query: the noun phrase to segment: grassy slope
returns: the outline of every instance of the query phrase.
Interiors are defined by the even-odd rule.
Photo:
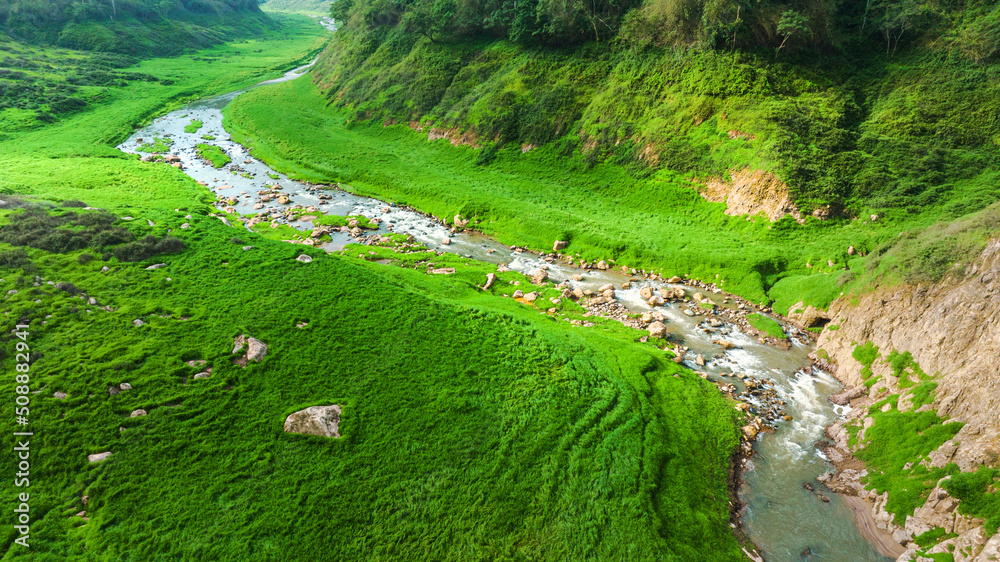
[[[260,5],[262,10],[270,12],[282,11],[325,16],[329,14],[331,0],[268,0]]]
[[[462,40],[431,42],[397,28],[350,26],[340,30],[314,71],[325,101],[304,89],[285,98],[307,100],[301,112],[305,131],[256,142],[260,151],[294,168],[309,155],[312,176],[356,180],[359,188],[405,200],[444,217],[460,206],[490,217],[498,236],[548,249],[554,237],[577,236],[574,249],[712,279],[719,273],[732,291],[760,300],[766,293],[781,313],[798,300],[823,308],[842,292],[880,282],[935,280],[956,263],[968,259],[994,231],[992,216],[970,216],[997,200],[1000,121],[996,120],[1000,64],[967,62],[928,45],[888,57],[862,40],[849,40],[839,54],[706,51],[694,49],[641,49],[593,44],[567,49],[525,47],[502,41]],[[697,181],[747,167],[771,171],[788,183],[795,199],[806,208],[830,200],[847,208],[847,216],[880,216],[875,226],[842,219],[804,227],[780,224],[769,232],[724,218],[683,191]],[[353,121],[414,122],[475,133],[486,147],[474,155],[417,148],[401,134],[376,133]],[[374,154],[387,169],[403,169],[414,155],[421,162],[405,181],[388,182],[362,164]],[[252,138],[256,127],[272,126],[248,109],[230,118]],[[366,149],[325,144],[324,135],[378,138]],[[496,138],[504,146],[493,174],[474,169],[470,162],[489,162]],[[956,221],[970,224],[958,242],[944,235]],[[851,245],[874,260],[849,260],[846,250]],[[850,264],[851,275],[815,276]],[[521,157],[517,149],[522,142],[543,146]]]
[[[318,38],[299,27],[294,38],[264,38],[255,54],[244,45],[218,47],[200,57],[147,61],[142,69],[176,77],[175,86],[143,83],[107,89],[105,103],[47,126],[15,132],[0,145],[0,190],[43,200],[75,199],[138,219],[127,224],[139,233],[172,231],[188,244],[184,253],[150,259],[168,264],[159,270],[97,259],[82,266],[76,256],[28,251],[42,278],[73,283],[113,311],[96,308],[16,271],[5,271],[5,305],[9,326],[17,320],[31,323],[33,405],[32,523],[33,560],[59,560],[92,556],[127,559],[182,558],[219,559],[626,559],[702,558],[735,559],[739,554],[727,525],[725,471],[728,454],[737,443],[732,410],[711,386],[636,343],[621,327],[573,329],[512,302],[479,292],[467,272],[446,279],[330,255],[304,265],[292,259],[305,249],[226,227],[208,214],[211,195],[177,170],[119,154],[111,146],[137,124],[188,98],[237,88],[304,57]],[[303,406],[331,402],[345,404],[344,439],[335,442],[285,435],[282,416]],[[240,369],[229,363],[232,337],[244,330],[271,345],[264,363]],[[195,381],[184,360],[205,358],[214,369],[211,379]],[[87,465],[86,455],[108,449],[115,454],[102,464]],[[134,389],[110,398],[107,387],[130,382]],[[2,535],[5,547],[15,538],[9,526]],[[137,407],[149,411],[146,417],[128,418]],[[70,394],[64,402],[51,397],[56,390]],[[89,523],[71,516],[86,508]],[[10,377],[1,388],[13,393]]]
[[[416,134],[406,126],[351,122],[351,114],[329,109],[316,88],[306,78],[267,89],[257,90],[235,100],[226,110],[227,127],[235,137],[282,171],[313,181],[339,180],[350,183],[357,191],[415,206],[436,216],[451,217],[458,213],[481,220],[474,226],[504,241],[549,250],[554,239],[570,240],[569,250],[589,258],[613,257],[623,264],[661,268],[666,275],[690,275],[719,282],[727,290],[760,300],[780,277],[794,274],[811,276],[797,282],[825,287],[847,261],[848,246],[864,247],[895,234],[900,225],[891,219],[877,223],[858,221],[794,223],[790,218],[772,225],[766,219],[725,216],[722,204],[704,202],[681,175],[662,170],[646,180],[632,176],[619,166],[601,163],[590,169],[581,159],[565,158],[549,145],[522,155],[519,150],[501,151],[496,163],[486,168],[473,165],[478,153],[468,147],[453,147],[446,141],[426,142],[426,133]],[[278,116],[267,111],[276,104],[287,108]],[[838,265],[827,267],[827,259]]]
[[[264,34],[274,30],[268,18],[263,17],[254,0],[230,3],[213,0],[202,0],[189,10],[179,2],[172,5],[154,0],[133,0],[115,5],[109,2],[83,4],[69,0],[5,0],[5,18],[0,23],[0,30],[23,41],[89,51],[112,52],[145,57],[177,55],[189,50],[205,48],[252,34]]]
[[[996,184],[1000,129],[997,81],[1000,64],[975,64],[926,47],[888,58],[865,42],[849,40],[839,54],[807,53],[777,57],[768,49],[756,52],[688,49],[632,49],[626,41],[614,46],[591,44],[569,49],[523,47],[502,41],[457,40],[434,43],[396,29],[350,25],[341,30],[316,67],[317,79],[331,103],[367,117],[428,121],[477,133],[485,143],[558,143],[565,153],[582,153],[590,161],[614,161],[637,169],[668,169],[702,177],[724,175],[726,170],[750,167],[771,171],[788,183],[797,202],[807,207],[824,201],[845,205],[856,216],[878,215],[898,217],[925,212],[947,220],[979,209],[1000,197]]]

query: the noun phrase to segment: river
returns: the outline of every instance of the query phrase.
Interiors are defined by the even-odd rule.
[[[887,561],[859,531],[847,502],[824,488],[815,478],[832,468],[814,444],[823,437],[823,429],[846,411],[826,399],[843,387],[831,376],[812,368],[807,354],[812,350],[807,337],[796,337],[794,328],[786,325],[793,345],[786,351],[764,344],[730,324],[711,327],[702,316],[689,317],[683,313],[683,305],[669,303],[655,309],[665,317],[667,326],[689,349],[684,358],[688,367],[708,373],[709,380],[744,386],[731,373],[742,373],[766,380],[785,403],[785,411],[793,421],[778,423],[775,432],[762,434],[754,445],[755,452],[745,473],[741,497],[747,505],[742,515],[743,528],[769,561],[821,560],[842,562]],[[507,266],[528,275],[545,266],[552,282],[568,281],[571,287],[594,290],[608,282],[616,285],[616,299],[634,312],[653,312],[639,294],[642,286],[675,287],[663,282],[640,279],[625,291],[619,287],[631,277],[612,271],[584,270],[547,260],[544,256],[516,250],[474,232],[450,233],[448,227],[418,212],[340,190],[321,189],[289,179],[251,156],[245,148],[231,140],[223,127],[222,109],[243,90],[194,102],[158,118],[117,147],[127,153],[139,153],[138,147],[154,138],[168,138],[173,142],[169,153],[179,156],[185,173],[208,186],[216,195],[237,198],[236,213],[268,213],[273,221],[310,232],[312,223],[285,220],[280,208],[287,207],[273,200],[254,210],[258,191],[277,185],[293,204],[318,207],[323,213],[342,216],[357,215],[382,219],[378,231],[410,234],[431,249]],[[194,153],[198,142],[219,146],[233,161],[223,169],[214,169]],[[354,240],[348,233],[336,233],[324,249],[335,252]],[[257,86],[292,80],[305,74],[310,64]],[[723,295],[704,291],[718,306],[734,306]],[[712,342],[723,337],[737,346],[727,351]],[[194,119],[204,124],[195,134],[183,131]],[[699,353],[708,360],[704,368],[694,363]],[[583,274],[583,281],[572,281],[572,275]],[[808,481],[818,493],[803,488]],[[448,246],[441,243],[445,237],[451,237]],[[830,501],[824,502],[817,493],[825,495]]]

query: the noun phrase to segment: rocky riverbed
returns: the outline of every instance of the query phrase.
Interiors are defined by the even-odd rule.
[[[698,373],[731,399],[744,417],[742,454],[745,482],[733,504],[746,507],[734,515],[734,525],[742,527],[768,560],[815,560],[884,560],[856,528],[851,510],[841,499],[804,489],[803,485],[831,468],[814,444],[823,438],[822,429],[848,410],[832,405],[825,398],[842,388],[830,375],[814,367],[808,356],[813,349],[811,334],[774,315],[770,309],[722,292],[717,286],[694,279],[668,278],[605,260],[586,261],[565,252],[557,240],[551,253],[537,253],[504,245],[466,228],[468,218],[457,216],[446,221],[403,207],[351,194],[336,184],[320,185],[297,182],[273,170],[229,138],[222,125],[221,110],[238,92],[194,103],[157,120],[125,141],[119,148],[183,170],[216,195],[220,219],[236,228],[294,228],[303,234],[288,241],[338,252],[347,244],[392,245],[398,250],[450,252],[525,274],[535,284],[549,284],[562,290],[560,298],[576,300],[588,310],[585,317],[572,321],[583,330],[593,325],[587,318],[610,317],[638,330],[637,337],[656,341],[663,350]],[[773,338],[757,331],[745,319],[749,313],[765,314],[782,322],[786,338]],[[198,143],[216,146],[232,161],[219,169],[198,155]],[[169,151],[160,154],[141,152],[150,139],[169,139]],[[339,227],[314,224],[323,215],[358,218]],[[531,291],[516,296],[528,306],[547,307]],[[193,119],[205,123],[195,134],[184,130]],[[296,78],[308,69],[303,66],[279,80]],[[451,273],[440,267],[427,273]]]

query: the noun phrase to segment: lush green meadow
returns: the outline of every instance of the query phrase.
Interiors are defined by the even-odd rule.
[[[264,0],[260,5],[261,9],[267,12],[290,12],[301,13],[311,15],[320,15],[325,16],[329,14],[331,4],[332,0]]]
[[[122,205],[122,195],[108,188],[90,192],[88,203],[138,215],[130,227],[160,235],[172,227],[188,248],[134,264],[95,259],[81,266],[80,251],[63,254],[27,251],[36,269],[30,276],[8,271],[6,285],[21,291],[8,299],[9,316],[29,323],[34,362],[33,426],[40,453],[32,467],[33,546],[52,560],[98,552],[114,558],[311,559],[330,556],[342,559],[661,559],[701,557],[707,544],[720,560],[732,558],[735,542],[728,533],[725,484],[728,455],[736,440],[732,410],[709,384],[611,330],[574,328],[512,301],[479,292],[470,280],[445,278],[306,250],[318,259],[307,265],[293,260],[304,249],[235,230],[208,216],[206,204],[188,203],[178,213],[159,204]],[[283,415],[306,406],[332,402],[346,405],[341,440],[331,442],[282,433]],[[242,369],[230,363],[232,337],[247,332],[269,343],[269,357]],[[73,284],[112,313],[48,286],[31,288],[32,275]],[[214,370],[208,380],[194,380],[191,359],[205,359]],[[85,455],[108,450],[115,454],[101,464],[88,466]],[[199,189],[185,181],[175,195],[197,201]],[[107,388],[128,381],[134,389],[109,397]],[[192,231],[177,231],[186,213],[193,213]],[[165,269],[144,270],[150,263],[167,263]],[[57,390],[70,395],[64,402],[52,397]],[[86,509],[89,523],[72,515]],[[128,418],[139,407],[150,415]],[[55,187],[45,195],[63,197]]]
[[[0,244],[0,274],[7,328],[28,323],[31,370],[31,552],[13,544],[17,534],[9,525],[2,533],[6,559],[440,560],[648,560],[735,559],[741,555],[728,525],[727,469],[738,440],[734,410],[713,387],[612,320],[584,329],[504,297],[517,274],[509,273],[489,292],[480,291],[487,267],[455,257],[435,258],[459,269],[453,276],[427,276],[421,268],[393,267],[264,238],[211,217],[213,195],[177,169],[119,153],[113,147],[136,126],[192,98],[236,89],[293,66],[315,53],[326,34],[311,21],[292,18],[273,35],[220,46],[185,57],[143,61],[137,70],[174,81],[137,81],[106,87],[86,108],[39,123],[22,110],[4,109],[0,148],[1,236],[20,245],[24,232],[39,232],[45,249]],[[308,405],[343,404],[342,438],[335,441],[283,433],[284,416]],[[259,338],[270,346],[263,363],[233,364],[232,340],[241,333]],[[86,55],[18,44],[17,49],[62,60]],[[13,373],[15,337],[9,334],[0,353],[7,373]],[[146,244],[150,256],[122,249],[150,237],[181,242]],[[119,219],[107,225],[80,205],[103,208]],[[24,205],[64,219],[49,221],[22,212]],[[106,461],[89,465],[87,454],[113,452]],[[0,384],[6,396],[15,396],[12,375]],[[114,238],[80,226],[98,221]],[[13,475],[15,458],[9,455],[0,464]],[[109,394],[109,388],[127,382],[132,389]],[[308,265],[294,260],[302,252],[315,257]],[[208,366],[211,378],[192,378]],[[3,409],[13,418],[13,399]]]
[[[551,250],[552,240],[569,240],[568,250],[589,259],[612,258],[621,264],[654,269],[669,275],[685,275],[719,283],[726,290],[763,301],[769,293],[780,296],[784,310],[800,298],[823,307],[847,288],[838,280],[851,259],[847,252],[851,245],[863,251],[897,235],[900,229],[933,222],[933,216],[889,219],[873,223],[866,220],[807,221],[802,226],[789,217],[772,224],[764,217],[735,217],[724,215],[724,204],[705,202],[685,176],[665,169],[643,178],[611,163],[588,164],[583,158],[561,155],[558,146],[547,145],[523,154],[519,149],[502,149],[489,167],[476,166],[477,149],[451,145],[448,140],[426,141],[426,132],[416,133],[407,126],[355,121],[350,112],[331,110],[308,77],[243,95],[226,108],[227,131],[276,168],[306,181],[342,181],[358,192],[409,205],[440,217],[474,216],[474,227],[507,243]],[[277,104],[285,108],[279,115],[268,110]],[[863,260],[851,264],[863,270]],[[783,286],[796,288],[782,293]]]

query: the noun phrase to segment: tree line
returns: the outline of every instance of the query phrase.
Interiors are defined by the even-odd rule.
[[[476,37],[504,38],[521,44],[570,45],[591,41],[619,41],[633,48],[680,46],[707,48],[772,48],[777,53],[810,49],[833,50],[855,37],[878,42],[890,55],[915,41],[932,42],[978,61],[996,57],[1000,49],[1000,4],[987,0],[336,0],[331,9],[332,16],[354,27],[398,27],[434,42],[461,40]]]

